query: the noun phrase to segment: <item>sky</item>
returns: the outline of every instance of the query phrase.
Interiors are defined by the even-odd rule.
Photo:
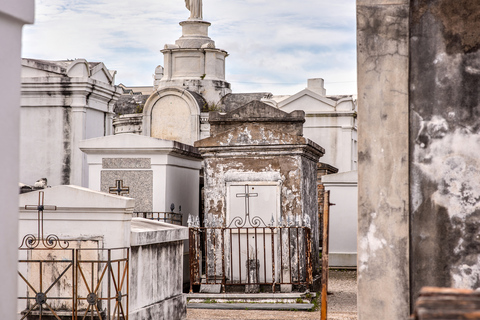
[[[209,36],[216,42],[216,47],[227,51],[229,55],[226,60],[226,80],[231,83],[233,93],[252,92],[270,92],[276,95],[290,95],[304,89],[309,78],[324,78],[327,95],[356,94],[356,35],[355,0],[203,0],[203,19],[212,23],[209,29]],[[163,65],[163,56],[160,51],[167,44],[173,44],[181,35],[181,27],[178,23],[190,17],[183,0],[36,0],[36,12],[35,25],[24,26],[22,56],[26,58],[61,60],[83,58],[90,62],[102,61],[109,69],[117,70],[116,83],[130,86],[147,86],[153,84],[153,74],[156,66]]]

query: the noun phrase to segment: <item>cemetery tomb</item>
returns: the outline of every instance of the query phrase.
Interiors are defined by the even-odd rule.
[[[289,114],[258,101],[257,100],[225,114],[210,113],[211,137],[198,141],[195,145],[204,158],[205,176],[205,228],[196,228],[205,238],[203,252],[205,263],[205,270],[192,269],[198,273],[205,274],[205,281],[217,285],[245,285],[247,291],[252,290],[251,284],[270,284],[275,291],[280,284],[282,292],[292,290],[292,284],[308,284],[316,275],[309,274],[318,264],[318,230],[316,172],[316,164],[323,153],[323,149],[302,136],[304,117],[303,111],[295,111]],[[198,241],[194,238],[194,249]],[[304,225],[307,220],[311,226]]]

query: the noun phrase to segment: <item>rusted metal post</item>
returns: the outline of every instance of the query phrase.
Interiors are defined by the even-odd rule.
[[[282,237],[283,229],[284,228],[280,227],[277,229],[279,230],[280,240],[279,244],[280,252],[280,282],[281,284],[284,282],[284,278],[283,274],[284,270],[283,259],[283,241]]]
[[[326,191],[324,199],[323,225],[323,233],[322,256],[322,280],[321,303],[321,320],[327,320],[327,303],[328,281],[328,259],[329,233],[329,212],[330,204],[329,199],[330,195],[330,191]]]
[[[77,302],[78,304],[77,297],[78,277],[78,265],[77,267],[78,261],[78,250],[76,249],[72,249],[72,299],[73,319],[77,319]]]
[[[272,292],[275,293],[276,274],[275,273],[275,238],[274,240],[275,231],[278,228],[271,227],[271,247],[272,265]]]
[[[209,255],[208,250],[208,246],[207,246],[209,238],[209,228],[208,230],[205,226],[204,230],[205,238],[204,244],[205,254],[205,283],[208,284],[209,284],[209,280],[208,263],[209,258],[208,260]]]
[[[126,319],[124,320],[128,320],[129,312],[129,300],[130,294],[129,289],[129,266],[130,248],[128,248],[126,249],[127,253],[127,259],[125,263],[126,272],[127,276],[126,283],[127,291],[126,304],[126,308],[127,312],[126,313]]]
[[[263,258],[264,264],[263,262],[264,268],[264,281],[267,282],[266,267],[267,262],[266,255],[266,245],[265,228],[263,228]],[[272,275],[273,277],[275,276],[273,275]]]
[[[225,239],[224,232],[225,230],[223,226],[221,228],[221,243],[222,249],[221,247],[222,255],[222,293],[225,293],[226,278],[225,271],[226,270],[225,265]]]
[[[309,284],[313,283],[313,269],[311,255],[312,246],[311,245],[311,231],[308,227],[304,227],[306,247],[306,256],[307,266],[306,283]]]
[[[216,286],[217,282],[217,254],[216,256],[217,250],[217,245],[216,236],[217,230],[214,226],[214,228],[212,228],[213,236],[212,244],[213,250],[213,277],[214,283]]]
[[[107,287],[108,285],[107,292],[107,319],[110,320],[111,318],[111,272],[112,274],[111,265],[111,251],[109,248],[107,251],[108,256],[107,267],[108,268],[107,275]]]
[[[297,225],[296,230],[296,235],[297,259],[297,282],[300,283],[301,283],[301,275],[300,264],[301,266],[300,258],[300,254],[301,252],[299,242],[299,228]],[[293,278],[292,281],[293,283]]]
[[[194,236],[195,238],[194,230],[193,228],[189,228],[189,252],[190,272],[190,293],[193,293],[193,284],[195,280],[194,279],[194,265],[196,262],[197,258],[194,250],[195,241]]]
[[[229,229],[230,237],[230,243],[229,241],[230,247],[230,270],[231,272],[230,281],[233,282],[233,249],[232,233],[232,229]]]

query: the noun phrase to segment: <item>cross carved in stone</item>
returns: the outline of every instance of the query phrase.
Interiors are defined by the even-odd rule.
[[[114,187],[109,187],[109,193],[111,194],[122,195],[129,194],[129,187],[125,186],[123,186],[123,180],[116,180],[116,186]]]
[[[245,216],[248,217],[250,213],[249,210],[249,199],[252,197],[258,197],[258,193],[249,193],[249,188],[251,187],[247,184],[246,186],[245,184],[245,193],[240,193],[236,194],[236,197],[244,197],[245,199]],[[252,186],[252,190],[254,189]]]

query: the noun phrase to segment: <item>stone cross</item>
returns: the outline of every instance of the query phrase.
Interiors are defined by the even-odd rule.
[[[122,196],[122,195],[129,194],[129,187],[123,186],[123,180],[116,180],[116,186],[114,187],[109,187],[109,192],[110,194],[114,194]]]

